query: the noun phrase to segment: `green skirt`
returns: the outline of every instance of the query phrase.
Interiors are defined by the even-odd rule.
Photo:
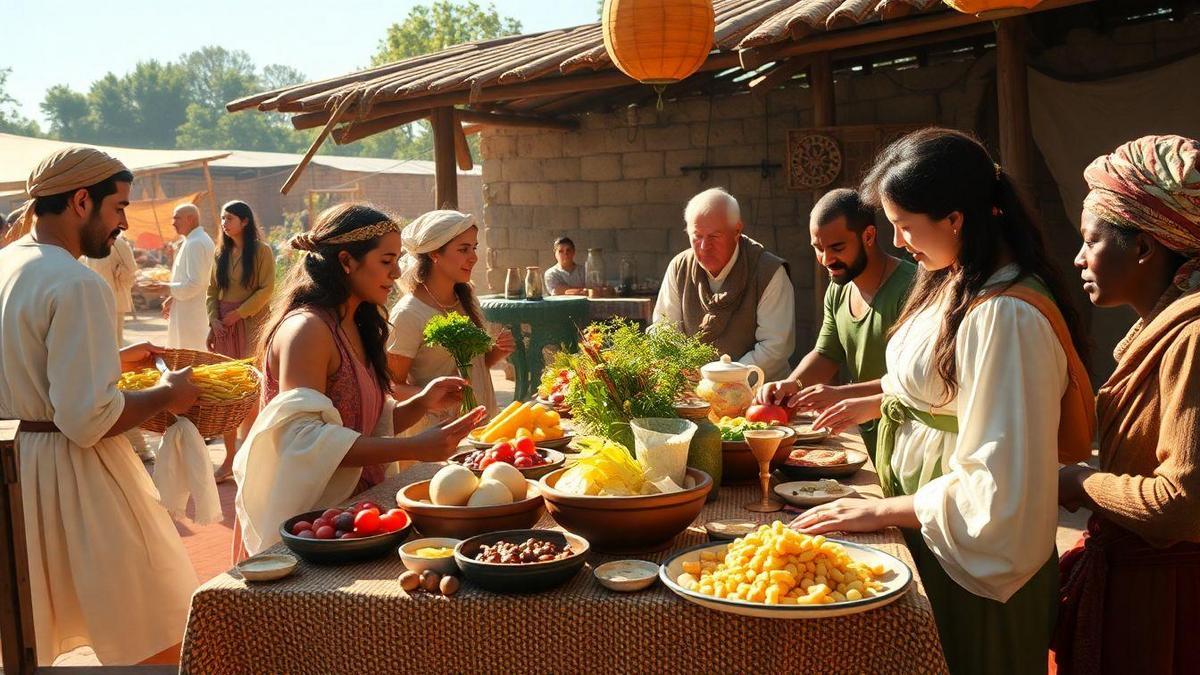
[[[976,595],[958,585],[946,572],[918,532],[905,530],[905,535],[932,607],[949,670],[954,675],[978,674],[1019,675],[1047,672],[1049,646],[1057,615],[1058,561],[1055,552],[1030,580],[1007,601],[1003,603]]]

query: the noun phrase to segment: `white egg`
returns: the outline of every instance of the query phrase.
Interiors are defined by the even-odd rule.
[[[473,472],[463,466],[455,464],[449,464],[438,471],[433,477],[429,487],[430,497],[434,505],[444,505],[459,506],[466,505],[478,485],[478,479]]]
[[[501,482],[509,489],[514,501],[520,501],[525,499],[528,485],[524,477],[519,470],[510,464],[502,462],[496,462],[491,464],[482,472],[481,480],[491,479]]]
[[[513,496],[505,484],[499,481],[490,479],[485,479],[480,481],[467,503],[468,507],[476,507],[495,506],[513,503]]]

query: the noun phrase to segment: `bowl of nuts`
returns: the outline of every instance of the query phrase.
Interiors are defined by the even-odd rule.
[[[588,540],[573,534],[554,530],[526,529],[486,533],[464,540],[455,547],[454,558],[465,579],[478,587],[496,592],[515,593],[542,591],[561,585],[575,576],[585,563],[590,549]]]

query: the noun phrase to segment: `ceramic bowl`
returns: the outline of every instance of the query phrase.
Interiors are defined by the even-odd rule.
[[[536,480],[548,473],[561,467],[565,464],[566,458],[564,454],[556,450],[540,447],[536,451],[547,463],[532,467],[518,469],[526,479]],[[464,464],[466,458],[478,450],[468,450],[451,456],[447,462],[458,464]],[[481,476],[484,471],[471,469],[476,476]]]
[[[464,578],[471,583],[487,590],[504,593],[521,593],[542,591],[561,585],[576,575],[586,561],[590,550],[589,541],[576,535],[555,530],[531,529],[517,529],[484,534],[464,540],[456,546],[454,558]],[[519,543],[531,537],[571,548],[573,554],[564,559],[538,563],[506,564],[476,561],[474,557],[484,545],[491,545],[501,541]]]
[[[540,482],[547,509],[556,522],[569,531],[585,537],[595,550],[610,553],[637,553],[662,550],[693,522],[704,506],[706,496],[712,488],[712,479],[704,472],[690,467],[687,472],[694,484],[692,488],[672,493],[637,496],[580,496],[557,491],[554,487],[567,469],[559,469],[543,477]]]
[[[381,557],[395,550],[409,535],[413,526],[412,520],[401,529],[390,533],[383,533],[355,539],[314,539],[299,537],[291,534],[292,526],[297,522],[303,520],[311,522],[323,513],[323,509],[294,516],[283,523],[280,528],[280,534],[283,542],[288,549],[307,562],[318,564],[341,564],[377,558]]]
[[[757,529],[762,523],[743,518],[736,518],[709,522],[704,525],[709,540],[714,542],[729,541],[744,536]]]
[[[429,503],[429,479],[405,486],[397,494],[397,503],[411,518],[416,529],[424,536],[464,539],[488,532],[532,527],[541,517],[545,505],[537,482],[527,479],[528,489],[527,498],[514,503],[488,507],[445,506]]]
[[[431,538],[427,537],[412,540],[399,547],[399,556],[407,569],[418,573],[427,570],[433,571],[440,575],[456,574],[458,570],[453,555],[440,558],[426,558],[415,555],[417,551],[426,547],[454,549],[462,540],[454,538]]]
[[[843,478],[852,476],[864,466],[869,458],[865,452],[854,450],[846,450],[847,462],[843,464],[828,466],[801,466],[787,463],[786,458],[776,467],[773,460],[772,466],[780,471],[783,475],[794,480],[814,480],[822,478]],[[811,449],[830,449],[828,448],[816,447]],[[798,448],[790,448],[788,453]]]
[[[593,571],[594,576],[601,585],[612,590],[620,592],[633,592],[642,590],[654,584],[658,575],[658,564],[642,560],[630,559],[609,562],[596,567]]]
[[[251,557],[237,564],[235,568],[244,580],[256,582],[274,581],[291,575],[298,564],[297,557],[285,554],[268,554]]]

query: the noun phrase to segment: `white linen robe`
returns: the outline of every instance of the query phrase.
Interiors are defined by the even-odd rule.
[[[48,666],[58,654],[90,644],[103,664],[134,664],[181,641],[191,594],[199,584],[174,525],[159,501],[151,478],[123,435],[103,438],[124,410],[124,396],[116,387],[120,367],[115,338],[113,298],[105,282],[59,246],[36,244],[27,235],[0,252],[0,418],[55,422],[62,433],[20,433],[17,438],[36,636],[40,663]]]
[[[207,339],[210,328],[206,304],[206,293],[214,264],[215,244],[202,227],[196,227],[183,241],[177,253],[172,270],[171,281],[168,285],[173,302],[168,321],[167,347],[207,351]]]
[[[903,422],[897,432],[891,466],[907,493],[916,485],[914,503],[923,539],[953,581],[976,595],[1005,602],[1047,562],[1054,547],[1057,522],[1057,436],[1062,398],[1067,384],[1067,356],[1049,323],[1037,309],[1019,299],[1000,296],[986,300],[968,313],[956,336],[958,391],[948,403],[933,360],[933,348],[944,324],[945,309],[936,303],[900,325],[886,350],[888,372],[882,379],[883,392],[918,410],[957,416],[959,433],[946,433],[913,421]],[[1017,269],[1010,265],[989,278],[989,285],[1012,278]],[[944,474],[932,479],[939,459]]]
[[[342,459],[361,434],[342,425],[341,416],[327,396],[313,389],[299,388],[278,393],[260,412],[234,459],[233,472],[238,487],[235,506],[245,552],[252,557],[280,541],[279,526],[289,518],[307,511],[336,506],[351,497],[361,475],[361,467],[340,467]],[[384,407],[372,436],[393,436],[394,400],[385,397]]]

